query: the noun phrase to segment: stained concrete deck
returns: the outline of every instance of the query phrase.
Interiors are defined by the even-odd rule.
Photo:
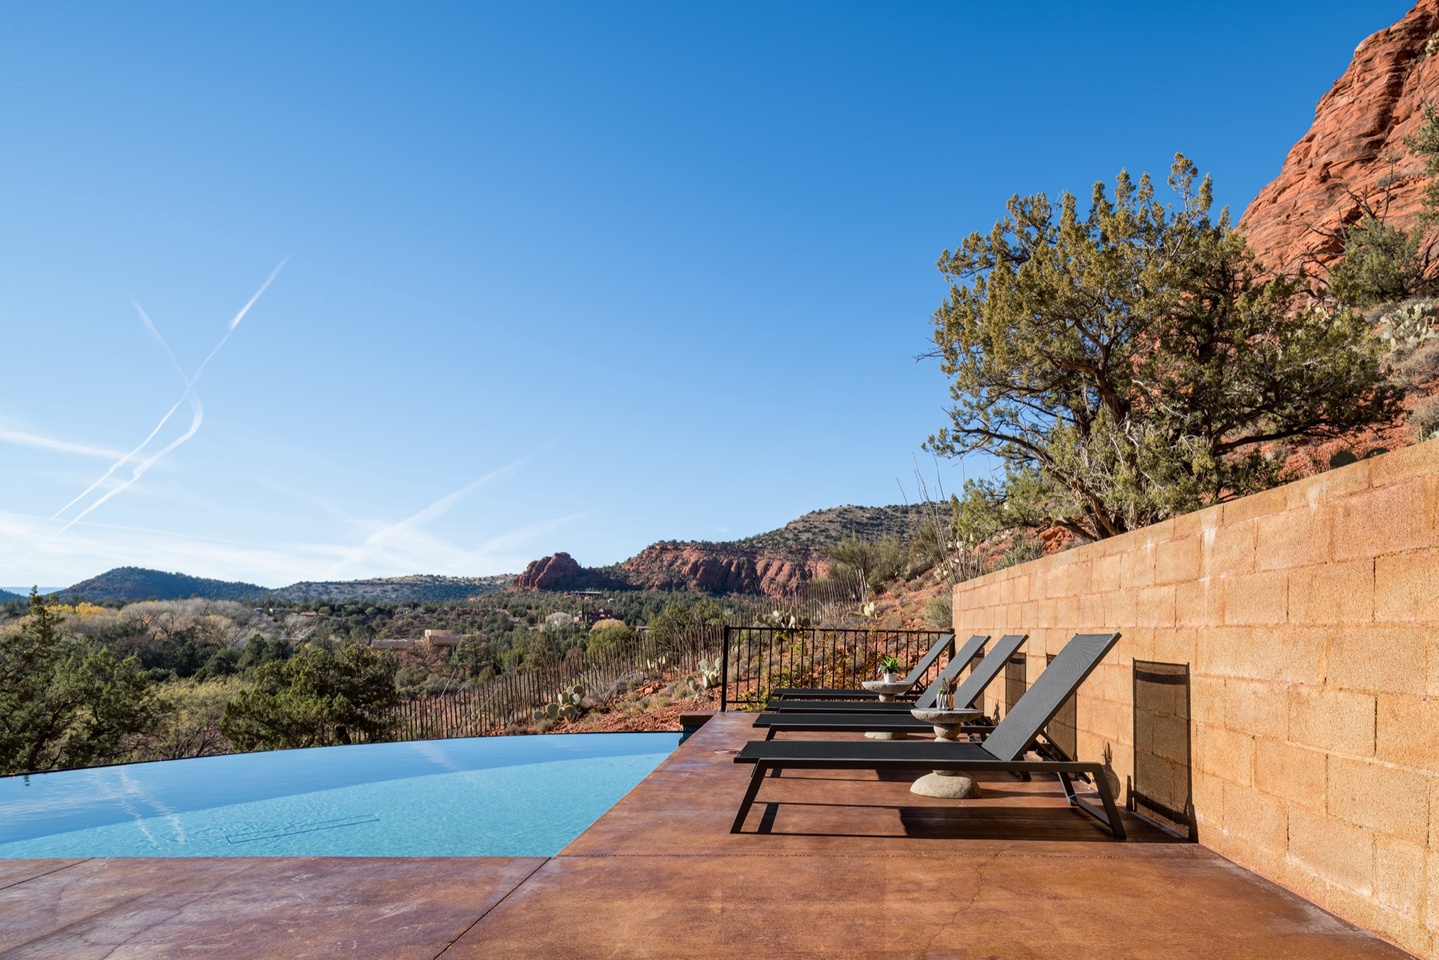
[[[908,793],[909,776],[795,771],[767,782],[741,836],[727,832],[750,771],[731,762],[735,750],[754,735],[744,715],[713,719],[590,829],[554,858],[0,860],[0,958],[387,958],[725,958],[1045,958],[1086,955],[1139,960],[1176,958],[1397,960],[1410,955],[1196,845],[1183,843],[1133,818],[1124,843],[1064,804],[1056,781],[1023,783],[1003,775],[981,777],[984,797],[967,801],[928,800]]]

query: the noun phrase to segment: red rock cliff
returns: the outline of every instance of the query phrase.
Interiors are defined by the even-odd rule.
[[[1378,209],[1384,202],[1387,188],[1389,222],[1409,227],[1418,213],[1423,185],[1422,162],[1411,154],[1404,142],[1421,123],[1425,100],[1439,99],[1439,49],[1427,52],[1439,29],[1439,0],[1422,0],[1398,23],[1369,37],[1357,47],[1351,65],[1317,104],[1314,122],[1307,135],[1291,149],[1278,177],[1261,191],[1244,213],[1240,224],[1261,261],[1272,269],[1286,270],[1311,257],[1321,266],[1332,264],[1341,249],[1332,232],[1361,218],[1361,200]]]
[[[821,560],[801,560],[761,550],[726,549],[724,545],[688,543],[655,543],[620,565],[627,579],[640,588],[672,589],[677,588],[714,592],[761,594],[781,596],[826,571],[827,565]]]

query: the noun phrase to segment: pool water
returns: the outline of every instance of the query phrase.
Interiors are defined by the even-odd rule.
[[[0,779],[0,858],[45,857],[325,856],[552,856],[583,831],[674,751],[679,735],[668,734],[583,734],[441,740],[281,751],[86,769]]]

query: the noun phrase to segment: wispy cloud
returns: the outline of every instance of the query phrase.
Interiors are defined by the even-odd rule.
[[[30,448],[103,459],[113,459],[124,455],[116,450],[50,437],[41,436],[33,433],[0,425],[0,442]]]

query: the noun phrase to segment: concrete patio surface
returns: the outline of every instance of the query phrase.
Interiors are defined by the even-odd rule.
[[[754,954],[774,958],[1045,958],[1079,955],[1131,958],[1399,960],[1410,955],[1213,853],[1129,817],[1126,842],[1065,805],[1056,780],[1022,783],[1006,775],[981,775],[982,797],[963,801],[932,800],[908,793],[909,776],[846,772],[792,772],[767,781],[741,835],[727,832],[750,772],[732,756],[754,733],[745,714],[715,717],[592,827],[553,858],[277,858],[0,861],[0,959],[15,958],[437,958],[720,958]]]

